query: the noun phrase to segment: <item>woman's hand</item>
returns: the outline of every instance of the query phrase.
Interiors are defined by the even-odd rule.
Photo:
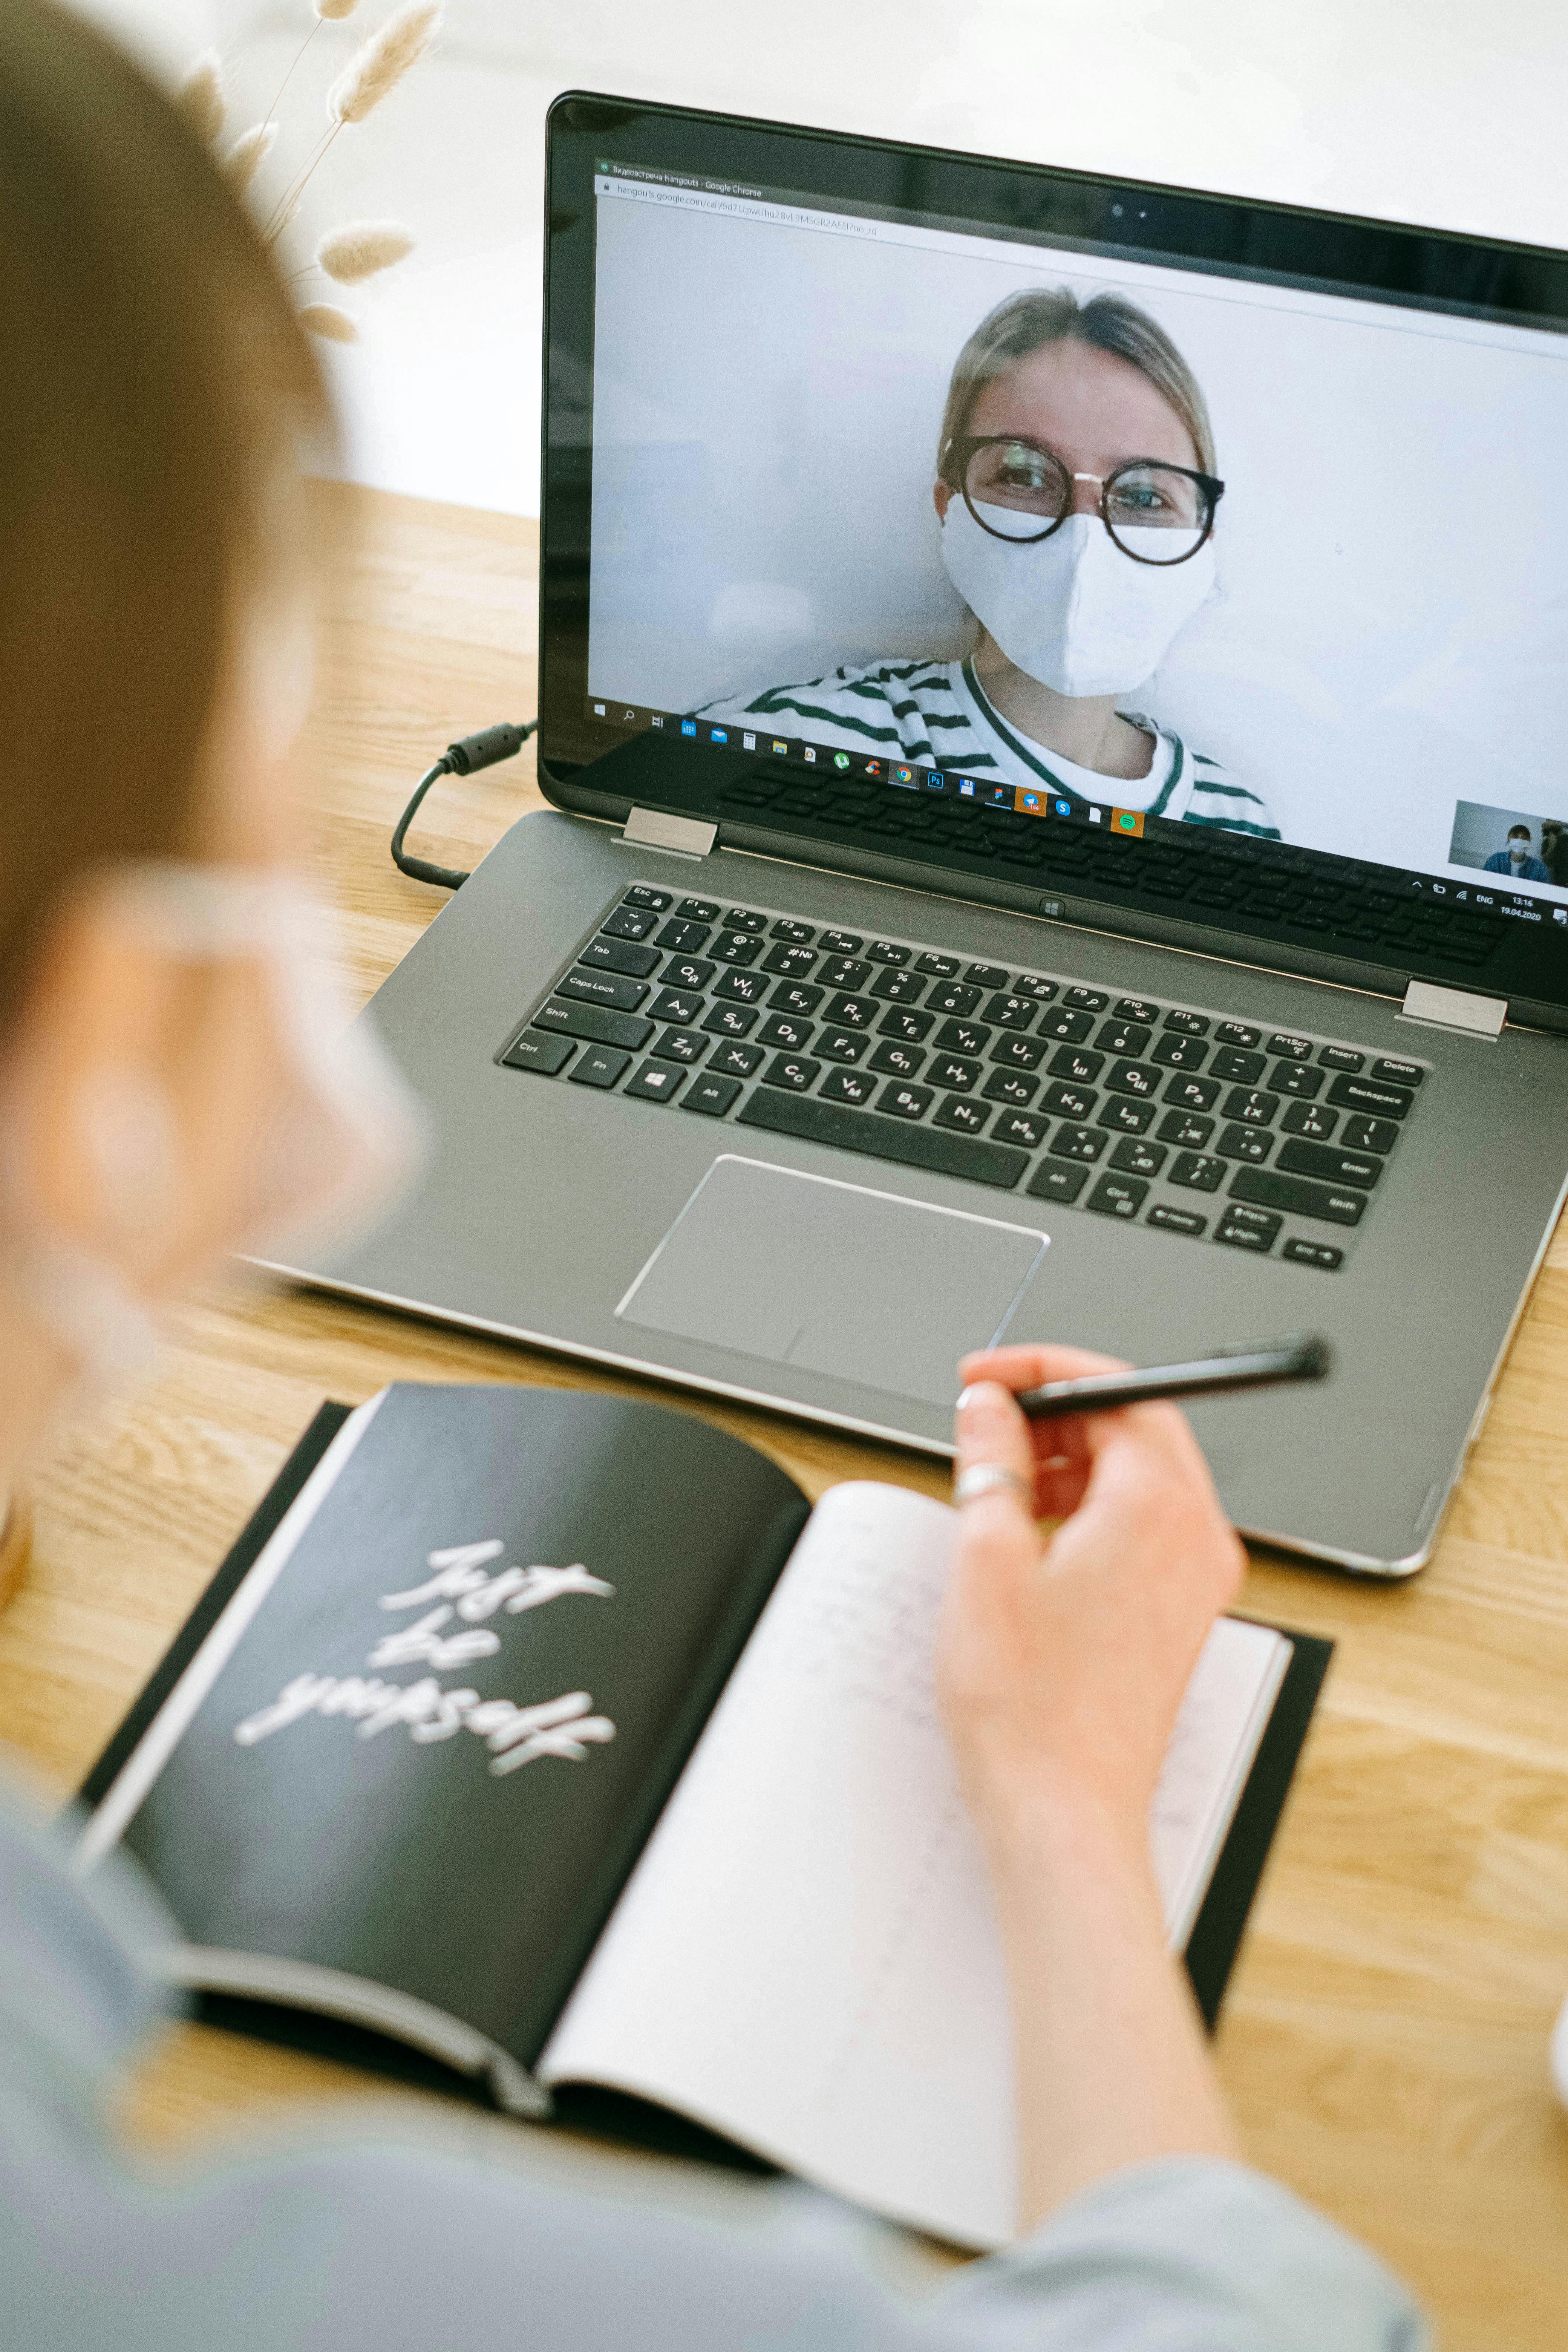
[[[1131,1852],[1145,1853],[1147,1812],[1176,1710],[1209,1627],[1239,1590],[1246,1557],[1221,1509],[1205,1461],[1184,1416],[1172,1406],[1142,1405],[1109,1413],[1029,1423],[1012,1401],[1013,1390],[1117,1368],[1110,1360],[1069,1349],[1016,1347],[966,1359],[957,1422],[958,1469],[990,1463],[1012,1470],[1059,1528],[1045,1542],[1022,1494],[1001,1486],[963,1506],[958,1563],[945,1606],[937,1661],[942,1704],[970,1802],[989,1843],[1040,1801],[1089,1811]]]
[[[1026,2230],[1068,2197],[1117,2168],[1173,2156],[1235,2157],[1236,2141],[1185,1979],[1169,1948],[1148,1845],[1149,1806],[1182,1694],[1214,1618],[1237,1593],[1245,1560],[1184,1417],[1169,1405],[1028,1423],[1009,1392],[1038,1382],[1116,1369],[1108,1360],[1064,1348],[1015,1348],[967,1359],[958,1417],[959,1468],[992,1464],[1015,1472],[1022,1491],[1000,1486],[963,1507],[959,1559],[947,1597],[937,1660],[941,1698],[966,1792],[987,1852],[1013,1997],[1019,2130],[1020,2221]],[[1044,1543],[1026,1496],[1062,1525]]]

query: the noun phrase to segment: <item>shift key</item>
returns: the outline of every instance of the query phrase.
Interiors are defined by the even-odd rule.
[[[1266,1209],[1297,1214],[1336,1224],[1352,1225],[1359,1223],[1367,1203],[1364,1193],[1326,1186],[1266,1169],[1245,1167],[1239,1170],[1230,1188],[1231,1198]]]
[[[646,1018],[590,1004],[574,1003],[558,996],[552,998],[531,1015],[533,1027],[635,1051],[642,1047],[653,1033],[655,1024]]]

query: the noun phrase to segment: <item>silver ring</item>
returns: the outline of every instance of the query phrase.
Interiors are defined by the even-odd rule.
[[[998,1464],[971,1465],[958,1475],[953,1488],[953,1502],[961,1506],[991,1492],[1011,1488],[1033,1516],[1036,1505],[1034,1486],[1009,1468]]]

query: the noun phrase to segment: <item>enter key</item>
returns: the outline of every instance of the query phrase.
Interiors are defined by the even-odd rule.
[[[1281,1171],[1311,1177],[1331,1184],[1369,1191],[1376,1184],[1384,1164],[1377,1156],[1294,1139],[1285,1143],[1275,1164]]]

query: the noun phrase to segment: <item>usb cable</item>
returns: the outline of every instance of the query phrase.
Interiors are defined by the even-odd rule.
[[[421,777],[391,837],[391,856],[400,871],[415,879],[456,891],[470,877],[468,872],[447,868],[405,853],[405,835],[429,789],[438,779],[452,774],[466,776],[516,755],[538,729],[537,719],[521,725],[503,721],[449,745],[445,754]]]

